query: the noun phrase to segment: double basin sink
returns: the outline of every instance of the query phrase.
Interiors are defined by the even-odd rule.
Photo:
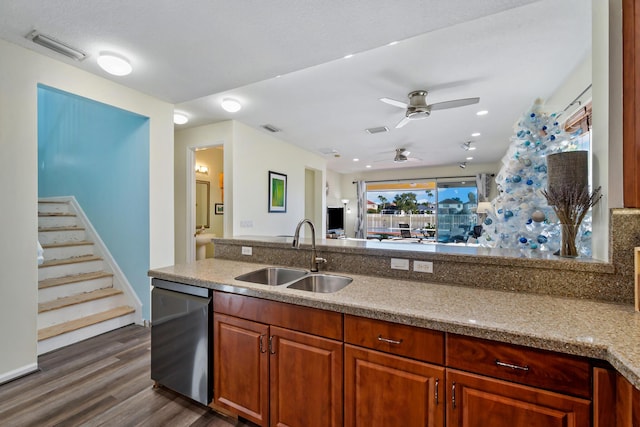
[[[343,288],[352,282],[352,278],[344,276],[322,273],[311,273],[305,270],[282,267],[267,267],[244,274],[235,278],[236,280],[273,286],[287,285],[287,288],[302,290],[319,293],[330,293],[335,292]]]

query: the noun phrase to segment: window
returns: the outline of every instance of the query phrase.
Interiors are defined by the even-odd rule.
[[[417,237],[423,240],[443,242],[466,242],[477,221],[475,210],[477,206],[477,190],[473,179],[467,181],[459,180],[427,180],[415,182],[387,182],[367,184],[367,237],[381,239]]]

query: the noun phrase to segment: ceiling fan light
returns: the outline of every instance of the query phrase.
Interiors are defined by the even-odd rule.
[[[221,107],[226,111],[232,113],[234,113],[238,111],[242,108],[242,106],[240,102],[232,98],[224,98],[221,102]]]
[[[117,54],[110,52],[101,52],[98,57],[97,60],[98,65],[105,71],[110,74],[118,76],[125,76],[131,73],[133,69],[129,61],[125,58]]]

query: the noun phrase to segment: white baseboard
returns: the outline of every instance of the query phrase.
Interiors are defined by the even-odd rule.
[[[1,374],[0,375],[0,385],[20,377],[34,372],[38,370],[37,363],[33,363],[11,371]]]

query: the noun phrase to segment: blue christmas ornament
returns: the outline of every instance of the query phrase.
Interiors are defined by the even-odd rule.
[[[504,213],[504,217],[506,218],[510,218],[513,217],[513,212],[509,210],[506,210]]]
[[[536,240],[537,240],[538,243],[543,244],[548,242],[548,238],[543,235],[538,235]]]
[[[540,165],[538,168],[538,172],[546,173],[547,171],[547,167],[544,165]]]
[[[532,218],[529,218],[526,223],[528,225],[532,223],[533,222]]]
[[[484,224],[487,225],[491,225],[493,222],[491,218],[487,218],[484,220]]]
[[[543,131],[546,131],[547,130],[547,126],[545,124],[542,128]]]
[[[500,207],[497,211],[498,214],[502,214],[503,213],[503,209],[501,208]]]
[[[533,242],[530,243],[530,248],[533,249],[537,249],[538,247],[537,243]]]
[[[515,183],[519,183],[521,181],[521,177],[519,175],[515,175],[514,177],[513,175],[513,178],[510,179]]]
[[[556,139],[555,135],[552,135],[548,138],[552,141],[554,141]]]
[[[528,185],[532,185],[533,184],[533,180],[529,179],[526,181],[527,186]]]
[[[519,240],[520,243],[525,244],[526,244],[528,240],[524,237],[520,237]]]

